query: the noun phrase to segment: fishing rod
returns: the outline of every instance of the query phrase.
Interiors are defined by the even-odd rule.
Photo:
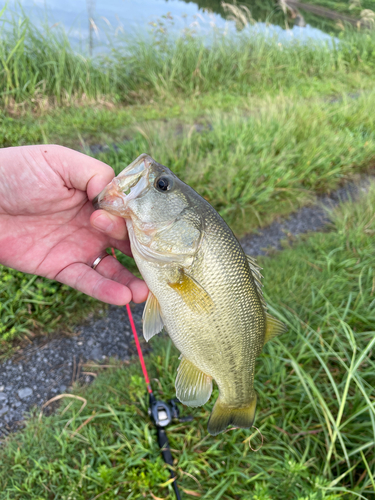
[[[176,479],[176,475],[174,470],[173,459],[169,443],[165,428],[174,420],[181,422],[193,421],[193,417],[189,416],[185,417],[180,417],[177,405],[178,399],[172,399],[167,402],[157,400],[152,390],[137,333],[129,304],[126,306],[129,319],[137,349],[138,354],[144,377],[149,395],[149,407],[148,412],[152,419],[156,428],[158,443],[162,453],[163,458],[166,464],[170,466],[170,475],[173,480],[172,484],[175,494],[177,500],[181,500],[181,496],[178,487]]]
[[[135,325],[131,310],[128,303],[126,307],[129,320],[136,346],[149,397],[149,406],[148,413],[152,419],[156,428],[157,438],[159,446],[161,450],[164,461],[170,467],[170,475],[173,480],[172,484],[175,494],[177,500],[181,500],[180,492],[177,484],[176,475],[174,470],[173,459],[168,439],[165,428],[174,420],[181,422],[193,421],[193,417],[189,416],[185,417],[180,417],[179,410],[177,405],[178,399],[172,399],[167,402],[157,400],[152,390],[147,370]],[[113,247],[112,249],[112,255],[117,259]]]

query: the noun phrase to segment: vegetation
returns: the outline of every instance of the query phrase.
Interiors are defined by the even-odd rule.
[[[343,0],[339,1],[331,0],[309,0],[308,3],[317,5],[322,7],[327,8],[342,14],[350,15],[359,19],[362,11],[366,9],[375,11],[375,0]]]
[[[374,348],[375,300],[374,248],[375,220],[374,215],[375,185],[358,204],[347,203],[333,214],[334,223],[330,232],[313,234],[292,248],[263,260],[267,298],[271,311],[288,324],[289,332],[267,344],[257,364],[256,389],[259,395],[256,425],[251,431],[233,430],[213,438],[206,433],[207,418],[218,392],[204,408],[184,410],[184,414],[193,413],[195,418],[191,423],[176,423],[168,429],[179,482],[186,498],[268,500],[272,498],[295,499],[368,499],[374,497],[375,367],[372,353]],[[173,499],[173,494],[147,413],[147,399],[139,365],[135,363],[128,367],[100,373],[94,384],[86,389],[77,386],[74,393],[88,402],[82,410],[82,400],[62,399],[61,407],[54,416],[30,419],[25,430],[9,438],[0,452],[0,479],[2,499],[51,498],[84,500],[102,497],[107,499],[154,498]],[[147,361],[152,376],[159,380],[154,385],[162,399],[173,397],[174,379],[178,362],[177,353],[165,338],[152,342],[153,352]]]
[[[82,318],[82,314],[87,314],[89,306],[95,304],[94,300],[84,296],[69,287],[56,282],[25,274],[0,265],[0,339],[5,350],[9,349],[9,343],[16,337],[33,336],[41,330],[45,333],[54,332],[62,319],[65,326],[69,320]],[[87,307],[83,313],[79,307],[80,301]]]
[[[203,93],[223,91],[245,96],[252,94],[262,95],[281,91],[308,94],[311,80],[318,81],[313,87],[324,87],[319,81],[332,79],[339,84],[339,89],[350,88],[358,72],[367,76],[375,64],[375,31],[361,32],[343,31],[341,43],[330,46],[312,42],[308,44],[291,43],[287,50],[274,39],[245,32],[237,37],[226,37],[217,32],[210,43],[188,31],[184,36],[176,37],[170,34],[167,26],[156,26],[151,38],[129,40],[118,38],[109,53],[93,58],[85,57],[75,52],[64,31],[57,26],[38,28],[26,17],[13,21],[3,18],[0,28],[5,35],[0,39],[0,58],[2,69],[0,73],[0,102],[7,107],[43,107],[90,100],[102,100],[125,103],[147,102],[150,98],[162,99],[179,96],[192,96]]]
[[[134,139],[107,153],[100,154],[99,158],[108,163],[118,172],[145,150],[159,161],[169,167],[210,202],[239,236],[268,223],[277,215],[290,212],[314,199],[317,192],[329,192],[354,173],[371,167],[375,153],[374,117],[367,112],[375,105],[375,94],[371,93],[354,99],[344,99],[334,103],[325,103],[321,101],[275,101],[245,117],[239,112],[233,112],[229,115],[210,114],[198,133],[194,127],[185,127],[177,137],[174,128],[145,123]]]
[[[174,49],[168,37],[158,38],[159,45],[153,46],[141,42],[131,47],[128,57],[117,54],[116,65],[129,68],[128,82],[133,71],[138,75],[138,94],[132,94],[124,79],[120,85],[116,75],[128,74],[112,69],[106,80],[92,60],[76,55],[66,38],[50,32],[51,44],[25,18],[18,28],[22,34],[14,32],[0,42],[3,52],[3,71],[0,75],[8,89],[1,97],[10,107],[0,115],[0,145],[4,147],[26,144],[55,142],[84,150],[91,155],[90,144],[119,144],[118,148],[95,154],[119,171],[139,154],[146,151],[171,168],[210,201],[239,235],[269,222],[277,215],[287,213],[313,200],[316,193],[330,191],[352,175],[372,166],[375,148],[373,115],[367,111],[375,105],[375,94],[366,90],[372,80],[373,36],[352,34],[351,48],[329,51],[327,47],[308,47],[293,45],[285,50],[274,41],[260,38],[247,40],[247,49],[242,52],[233,43],[222,40],[208,50],[195,38],[181,39]],[[57,323],[61,326],[95,306],[95,302],[60,285],[0,268],[1,327],[0,336],[3,350],[8,350],[9,342],[26,334],[52,331]],[[195,80],[192,74],[199,58],[204,61],[199,79]],[[130,106],[113,106],[116,99],[138,102]],[[93,106],[83,100],[88,99],[103,99]],[[151,94],[156,101],[141,104]],[[149,72],[140,79],[142,65]],[[348,97],[345,92],[356,88],[356,93]],[[192,126],[194,122],[199,124],[200,133]],[[174,85],[175,80],[179,82],[178,95]],[[165,65],[161,55],[165,51]]]

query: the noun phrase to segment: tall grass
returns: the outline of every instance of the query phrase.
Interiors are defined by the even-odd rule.
[[[375,65],[375,33],[345,32],[341,43],[327,45],[312,42],[308,44],[293,43],[283,46],[275,39],[253,34],[244,30],[243,35],[233,38],[217,33],[212,38],[211,42],[188,33],[177,37],[167,31],[161,36],[159,32],[143,39],[135,38],[128,40],[119,36],[109,53],[91,58],[75,51],[62,27],[37,27],[24,15],[19,18],[2,17],[0,24],[2,35],[0,42],[0,99],[3,104],[21,103],[36,104],[49,99],[58,104],[71,102],[77,99],[99,99],[105,97],[112,100],[129,103],[143,101],[151,96],[164,97],[169,94],[181,93],[189,95],[221,89],[241,94],[269,92],[296,86],[296,81],[306,82],[313,78],[320,79],[330,76],[338,78],[359,70],[367,73]]]
[[[154,123],[138,126],[135,140],[120,145],[118,150],[99,156],[113,167],[117,173],[141,153],[148,152],[158,161],[167,166],[209,201],[239,236],[268,223],[277,215],[288,213],[314,199],[317,192],[329,192],[354,174],[374,166],[375,152],[374,116],[368,110],[375,107],[375,93],[369,93],[354,99],[345,99],[335,103],[284,99],[274,100],[244,117],[241,112],[233,110],[231,114],[209,114],[202,132],[196,132],[194,127],[185,127],[179,136],[173,127],[158,126]]]
[[[24,335],[33,336],[41,331],[45,333],[53,331],[73,318],[77,320],[82,317],[96,301],[79,293],[69,287],[53,281],[44,279],[37,276],[25,274],[0,265],[0,353],[3,346],[10,347],[7,343]]]
[[[88,97],[97,98],[104,94],[113,94],[115,78],[112,71],[104,65],[95,65],[92,59],[83,56],[75,52],[64,29],[58,26],[50,27],[45,23],[42,28],[38,27],[25,15],[21,13],[18,19],[15,13],[12,18],[4,17],[4,7],[0,27],[2,35],[0,39],[0,79],[1,97],[3,104],[8,105],[13,102],[20,103],[28,101],[32,104],[37,104],[49,98],[53,98],[57,104],[66,103],[73,97]]]
[[[371,186],[369,194],[356,204],[345,204],[333,213],[334,232],[313,235],[296,249],[283,252],[276,258],[264,263],[268,277],[265,281],[267,292],[276,308],[289,320],[290,332],[283,341],[280,337],[280,345],[269,344],[270,359],[280,356],[284,359],[285,395],[293,399],[297,387],[304,388],[298,406],[298,419],[308,421],[318,432],[297,445],[301,453],[308,453],[321,473],[331,478],[330,487],[339,494],[349,488],[352,493],[367,499],[375,495],[374,475],[375,471],[374,451],[375,447],[375,366],[373,354],[375,343],[375,269],[373,264],[375,224],[374,210],[375,186]],[[296,421],[285,411],[284,416],[289,419],[288,428],[282,426],[285,442],[294,431]]]
[[[168,429],[179,482],[185,498],[200,498],[210,500],[296,500],[333,500],[372,499],[375,494],[375,365],[374,361],[375,331],[374,216],[375,186],[356,206],[349,203],[335,211],[332,232],[314,234],[298,245],[263,261],[267,298],[271,311],[288,324],[289,332],[267,344],[257,363],[255,383],[259,398],[255,424],[263,436],[263,442],[257,429],[229,431],[216,437],[207,435],[206,424],[218,391],[202,409],[183,409],[184,415],[193,413],[194,422],[176,423]],[[31,420],[25,431],[9,438],[0,452],[0,479],[2,498],[15,500],[27,498],[53,498],[87,500],[102,496],[107,499],[174,498],[170,485],[166,484],[169,474],[164,467],[147,411],[147,398],[139,364],[99,375],[92,387],[74,391],[87,400],[87,406],[80,412],[82,402],[67,398],[55,416]],[[147,361],[159,397],[166,400],[174,395],[174,380],[179,361],[177,353],[163,337],[152,341],[153,352]]]

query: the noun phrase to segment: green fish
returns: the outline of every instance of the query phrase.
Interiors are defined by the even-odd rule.
[[[275,336],[286,331],[285,325],[269,314],[262,294],[260,269],[252,258],[246,255],[232,231],[211,205],[167,168],[143,153],[116,177],[96,198],[95,207],[125,218],[133,255],[139,269],[150,290],[143,314],[143,333],[147,342],[164,328],[181,354],[176,380],[176,396],[183,404],[194,407],[204,405],[210,398],[214,380],[219,388],[219,396],[213,408],[208,424],[208,431],[214,436],[229,427],[250,428],[254,420],[257,398],[254,386],[255,362],[265,343]]]

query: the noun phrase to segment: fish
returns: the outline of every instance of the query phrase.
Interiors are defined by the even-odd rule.
[[[265,343],[286,331],[285,325],[268,313],[262,290],[260,267],[253,258],[245,254],[239,242],[227,224],[213,207],[192,188],[181,180],[168,168],[157,162],[149,155],[142,154],[112,180],[94,200],[94,206],[125,219],[132,253],[139,270],[149,289],[149,293],[143,313],[143,335],[147,342],[164,329],[180,353],[180,361],[175,382],[176,394],[179,401],[187,406],[198,407],[207,403],[211,395],[214,381],[219,388],[219,395],[213,407],[207,426],[209,434],[216,435],[226,430],[229,425],[238,428],[250,428],[254,422],[257,398],[254,388],[255,363]]]

